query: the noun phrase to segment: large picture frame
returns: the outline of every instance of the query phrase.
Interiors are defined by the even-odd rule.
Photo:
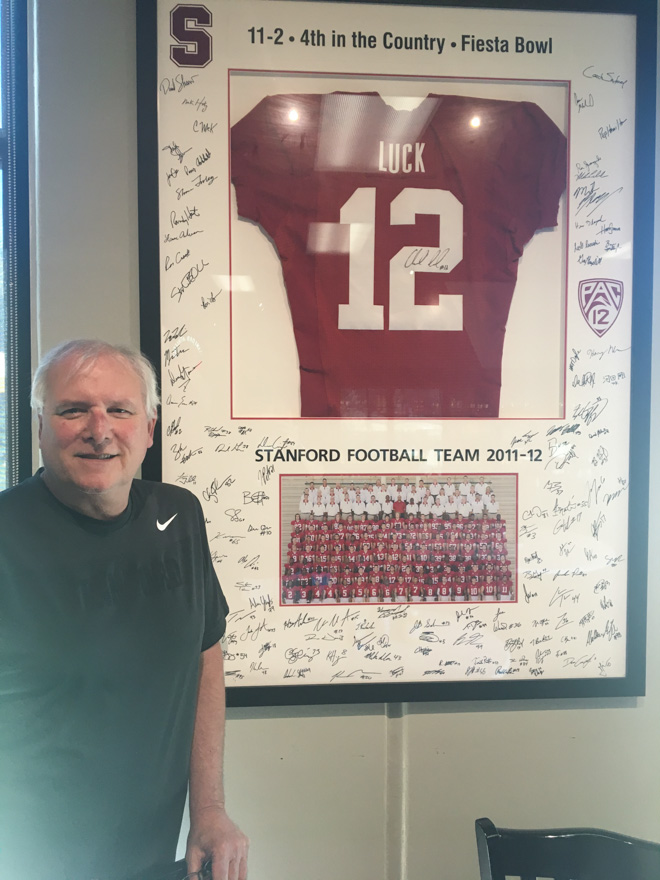
[[[229,705],[643,695],[644,691],[655,78],[655,6],[651,3],[573,3],[569,12],[549,4],[477,10],[468,4],[368,4],[254,0],[184,3],[138,0],[141,345],[162,369],[161,436],[144,465],[143,476],[181,484],[197,494],[206,517],[210,551],[231,608],[224,642]]]

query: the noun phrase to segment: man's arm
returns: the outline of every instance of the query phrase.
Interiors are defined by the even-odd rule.
[[[244,880],[247,876],[247,862],[248,840],[228,816],[225,809],[223,778],[223,766],[225,707],[224,670],[222,649],[219,642],[201,654],[199,688],[191,758],[190,781],[190,832],[188,836],[186,858],[189,872],[199,871],[206,860],[211,858],[213,863],[213,880]]]

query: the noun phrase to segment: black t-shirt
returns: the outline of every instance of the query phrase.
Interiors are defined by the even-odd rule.
[[[187,789],[200,654],[223,636],[227,606],[212,566],[201,508],[195,496],[180,487],[134,480],[126,512],[113,521],[92,520],[60,504],[37,475],[0,495],[0,876],[29,876],[35,880],[115,880],[174,856]]]

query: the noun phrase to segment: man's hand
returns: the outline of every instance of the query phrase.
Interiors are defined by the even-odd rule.
[[[212,859],[212,880],[247,880],[247,857],[249,840],[228,816],[224,808],[220,806],[211,806],[200,810],[192,820],[187,842],[186,859],[189,873],[199,872],[206,861]]]

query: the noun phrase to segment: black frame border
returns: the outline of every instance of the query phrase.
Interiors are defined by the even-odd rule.
[[[2,45],[3,115],[0,140],[3,174],[3,223],[5,242],[5,269],[7,362],[6,367],[7,481],[9,488],[32,474],[32,450],[30,397],[31,375],[29,173],[28,100],[28,13],[26,0],[5,0],[2,5]]]

